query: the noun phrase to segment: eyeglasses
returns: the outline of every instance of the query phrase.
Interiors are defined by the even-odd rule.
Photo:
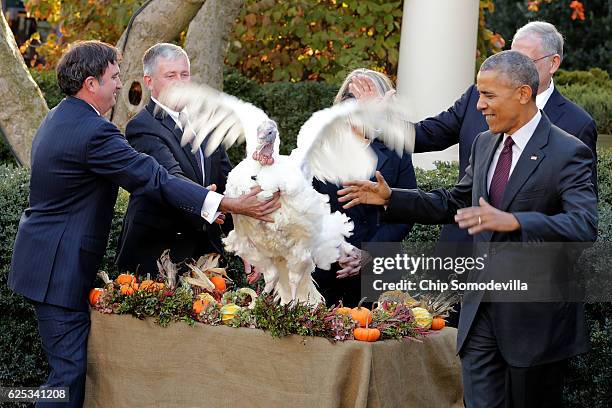
[[[553,54],[549,54],[536,59],[532,59],[532,62],[536,63],[537,62],[545,58],[550,57],[556,55],[556,53],[551,53]]]

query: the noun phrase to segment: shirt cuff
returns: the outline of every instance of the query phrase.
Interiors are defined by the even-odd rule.
[[[220,194],[213,191],[209,191],[206,196],[201,210],[201,217],[205,219],[209,224],[213,223],[220,213],[217,211],[224,196]]]

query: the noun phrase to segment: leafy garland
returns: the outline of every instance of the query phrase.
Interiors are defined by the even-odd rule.
[[[233,327],[241,327],[264,330],[274,337],[292,335],[324,337],[334,341],[354,340],[353,331],[359,324],[348,314],[338,313],[339,307],[328,308],[323,304],[312,306],[303,303],[282,305],[270,295],[264,293],[255,299],[253,308],[247,308],[253,300],[238,291],[228,291],[223,294],[220,302],[211,302],[198,314],[193,309],[193,304],[198,298],[187,284],[181,284],[177,289],[147,290],[137,290],[131,295],[121,293],[120,285],[110,282],[92,307],[99,312],[110,314],[130,314],[139,319],[154,318],[156,323],[165,328],[172,322],[182,321],[194,326],[196,322],[215,326],[223,324]],[[418,326],[411,308],[407,305],[385,301],[382,307],[375,309],[372,314],[372,322],[368,327],[379,329],[381,333],[381,339],[421,338],[429,332],[426,328]],[[240,308],[227,320],[223,320],[224,313],[222,310],[225,305],[235,305]]]
[[[161,278],[156,281],[148,280],[139,282],[135,276],[124,273],[112,282],[105,273],[99,274],[106,283],[104,289],[92,289],[89,302],[96,311],[109,314],[130,314],[138,319],[153,318],[161,327],[166,327],[172,322],[182,321],[194,326],[196,322],[211,325],[223,325],[265,330],[273,337],[292,335],[323,337],[333,341],[355,340],[355,331],[360,325],[380,332],[379,339],[418,339],[429,333],[434,316],[443,316],[451,306],[439,307],[440,300],[424,297],[418,302],[407,294],[388,292],[378,301],[378,307],[371,312],[364,308],[351,309],[371,315],[371,322],[365,324],[348,308],[340,306],[328,308],[322,303],[315,306],[302,303],[281,305],[271,294],[259,294],[248,288],[226,291],[224,279],[220,286],[207,282],[210,278],[218,284],[217,276],[224,276],[224,270],[216,266],[216,259],[203,258],[189,267],[197,269],[197,278],[182,278],[176,284],[176,268],[168,263],[160,267]]]

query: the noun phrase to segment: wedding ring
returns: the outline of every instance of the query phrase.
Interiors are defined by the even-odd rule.
[[[482,223],[481,218],[482,217],[478,216],[478,225],[480,225]]]

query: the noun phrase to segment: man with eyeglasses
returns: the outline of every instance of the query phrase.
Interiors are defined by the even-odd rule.
[[[589,147],[595,156],[592,169],[592,182],[597,192],[596,155],[597,130],[593,118],[581,108],[560,94],[554,85],[553,74],[558,70],[563,58],[563,37],[551,23],[536,21],[529,23],[518,29],[513,38],[511,48],[527,56],[535,63],[540,79],[536,103],[537,107],[544,112],[553,124],[579,139]],[[484,117],[476,108],[479,95],[476,88],[473,84],[449,109],[434,117],[425,119],[416,125],[416,134],[415,153],[443,150],[459,142],[460,159],[459,164],[460,168],[459,181],[464,176],[473,142],[478,134],[489,129]],[[460,229],[453,223],[443,228],[440,238],[441,242],[471,242],[472,238],[466,231]]]

